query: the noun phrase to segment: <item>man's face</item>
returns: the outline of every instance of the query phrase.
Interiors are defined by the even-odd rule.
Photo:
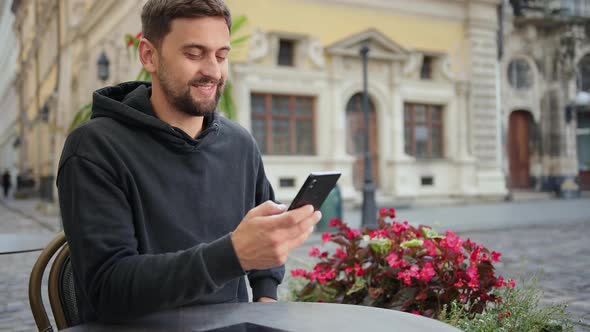
[[[170,33],[165,36],[158,51],[159,61],[154,76],[158,79],[163,92],[169,103],[179,111],[195,116],[203,116],[214,112],[224,89],[224,84],[227,77],[228,63],[227,59],[230,48],[230,33],[225,21],[222,17],[208,17],[204,18],[176,19],[172,21]]]

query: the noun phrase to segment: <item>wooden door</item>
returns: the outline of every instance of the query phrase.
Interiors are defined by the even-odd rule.
[[[529,146],[529,123],[530,115],[526,112],[521,111],[511,112],[509,123],[508,147],[509,153],[509,163],[511,183],[511,188],[530,188],[530,169]]]
[[[590,111],[577,112],[577,153],[578,159],[579,179],[581,190],[590,190]]]
[[[346,110],[347,122],[347,140],[346,144],[348,153],[356,158],[353,167],[353,182],[355,189],[362,190],[364,183],[364,157],[365,145],[364,141],[365,125],[364,116],[362,108],[362,93],[357,93],[348,101]],[[378,135],[376,114],[374,105],[370,99],[369,104],[369,135],[370,153],[373,182],[377,188],[379,181]]]

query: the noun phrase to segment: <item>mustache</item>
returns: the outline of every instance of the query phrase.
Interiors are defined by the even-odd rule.
[[[194,78],[189,81],[189,85],[208,84],[214,84],[220,86],[224,85],[224,80],[220,79],[216,79],[209,77],[205,76],[200,77]]]

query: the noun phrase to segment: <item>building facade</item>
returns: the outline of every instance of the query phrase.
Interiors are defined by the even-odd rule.
[[[339,183],[345,200],[360,203],[363,183],[363,133],[365,129],[360,99],[363,88],[362,59],[359,51],[364,44],[369,47],[368,90],[371,100],[369,122],[373,179],[376,183],[378,203],[432,196],[503,196],[506,191],[501,165],[499,95],[499,69],[496,46],[498,1],[449,1],[427,0],[411,1],[322,0],[310,1],[274,0],[230,1],[234,15],[245,15],[249,22],[250,46],[233,59],[232,74],[239,111],[238,121],[251,129],[263,152],[271,181],[277,190],[279,199],[292,198],[311,170],[340,170],[344,174]]]
[[[339,183],[345,202],[360,203],[363,181],[364,131],[369,130],[372,174],[376,184],[378,203],[426,197],[502,197],[506,192],[501,146],[500,69],[497,52],[498,10],[499,0],[418,0],[410,2],[399,0],[226,0],[235,17],[245,15],[249,20],[239,34],[250,35],[249,44],[232,52],[230,75],[238,108],[237,121],[252,131],[261,149],[269,177],[280,201],[290,201],[310,171],[339,170],[344,174]],[[140,68],[139,61],[126,51],[124,35],[138,33],[141,28],[139,15],[144,1],[84,0],[55,1],[20,0],[15,23],[21,43],[19,78],[25,103],[20,109],[31,119],[44,105],[48,105],[49,122],[55,127],[46,154],[30,146],[37,139],[32,128],[26,128],[24,136],[30,135],[22,164],[33,163],[40,174],[45,174],[44,157],[32,163],[36,155],[51,156],[52,163],[46,174],[53,174],[68,126],[77,110],[90,101],[92,91],[102,86],[134,79]],[[52,26],[59,26],[58,54],[53,57],[31,57],[31,40],[46,43]],[[369,122],[365,125],[361,104],[363,86],[362,60],[359,50],[368,45],[368,64]],[[61,14],[44,17],[38,36],[28,36],[25,28],[36,5],[41,13],[49,12],[48,6]],[[98,78],[97,60],[103,56],[109,60],[110,75],[104,80]],[[39,63],[39,81],[30,73],[41,59],[56,66]]]
[[[576,98],[580,92],[590,92],[590,2],[582,0],[516,1],[504,2],[503,37],[505,45],[502,60],[502,93],[503,127],[506,133],[505,150],[507,157],[504,165],[509,186],[516,189],[551,191],[565,197],[578,195],[580,189],[590,189],[590,98]]]
[[[0,67],[3,73],[0,77],[0,172],[2,173],[6,170],[10,171],[12,177],[12,183],[16,184],[16,177],[18,170],[18,153],[19,145],[17,125],[18,123],[18,98],[15,86],[17,51],[17,41],[12,29],[14,17],[10,7],[10,2],[6,1],[0,4],[0,44],[4,46],[0,50]]]

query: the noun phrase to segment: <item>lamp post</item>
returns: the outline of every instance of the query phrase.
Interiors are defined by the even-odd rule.
[[[566,106],[565,119],[568,125],[571,121],[573,117],[573,113],[577,112],[578,108],[590,105],[590,93],[583,91],[579,90],[574,99]]]
[[[367,40],[365,41],[360,51],[362,57],[363,67],[363,98],[362,105],[364,117],[364,123],[365,127],[364,134],[364,180],[363,193],[362,216],[362,226],[376,226],[376,217],[375,188],[372,177],[372,166],[370,152],[369,129],[369,108],[368,85],[368,55],[369,49]]]
[[[98,77],[101,81],[105,82],[109,77],[110,73],[110,69],[109,68],[110,62],[104,50],[103,50],[100,55],[97,62],[97,69]]]

